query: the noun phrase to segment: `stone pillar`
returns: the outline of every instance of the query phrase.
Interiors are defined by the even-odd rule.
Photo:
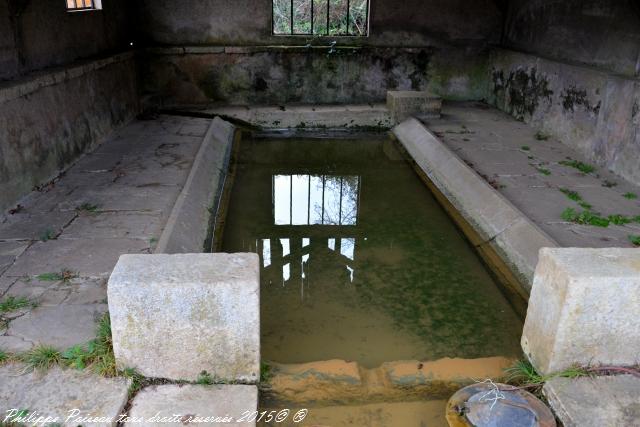
[[[440,117],[442,104],[442,99],[434,95],[427,91],[387,91],[387,107],[394,119],[399,123],[410,117],[415,115],[436,118]]]
[[[640,249],[543,248],[540,252],[521,343],[523,350],[539,373],[546,374],[561,371],[574,365],[591,366],[603,365],[632,366],[639,362],[640,346]]]
[[[118,368],[134,368],[147,377],[195,381],[204,370],[217,380],[254,383],[259,381],[260,359],[259,258],[257,254],[216,254],[139,255],[122,255],[109,280],[108,297],[115,357]]]

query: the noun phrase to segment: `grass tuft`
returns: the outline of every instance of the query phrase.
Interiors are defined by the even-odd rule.
[[[38,346],[23,354],[20,358],[26,365],[26,370],[31,371],[35,370],[44,371],[60,363],[62,357],[60,352],[55,348],[48,346]]]
[[[616,225],[624,225],[633,222],[633,219],[625,216],[623,215],[618,214],[614,215],[610,215],[608,218],[610,222]]]
[[[589,225],[607,228],[609,226],[611,221],[609,218],[605,218],[598,215],[588,210],[583,211],[579,212],[572,208],[567,208],[562,212],[561,217],[564,221],[571,222],[584,225]]]
[[[203,385],[210,385],[214,384],[214,378],[206,371],[202,371],[199,375],[196,381],[196,384]]]
[[[0,302],[0,313],[6,313],[11,312],[27,307],[35,307],[35,303],[26,298],[22,297],[18,297],[10,296],[1,301]]]
[[[624,194],[623,197],[630,200],[634,200],[638,198],[637,194],[630,192],[628,192]]]
[[[638,247],[640,247],[640,236],[638,235],[629,235],[628,237],[630,242],[635,246]]]
[[[589,376],[588,370],[580,367],[571,367],[565,370],[547,375],[543,375],[539,374],[530,362],[525,360],[519,360],[512,366],[506,369],[505,372],[507,375],[507,382],[510,384],[527,387],[541,387],[544,383],[553,378],[559,377],[575,379],[580,377]]]
[[[597,169],[592,165],[575,160],[565,160],[560,162],[559,163],[559,164],[565,166],[574,168],[585,174],[588,174],[593,172]]]
[[[98,209],[98,205],[93,204],[89,203],[84,203],[76,207],[76,211],[81,212],[95,213]]]
[[[530,147],[525,145],[526,146],[522,146],[521,149],[521,150],[526,151],[530,151]]]
[[[40,234],[40,240],[44,242],[55,239],[56,235],[56,233],[51,229],[49,228],[45,230]]]
[[[551,171],[549,169],[542,167],[537,167],[536,170],[540,173],[546,176],[547,176],[551,175]]]
[[[68,282],[73,279],[79,277],[77,273],[67,269],[64,269],[59,272],[51,272],[41,274],[35,277],[41,281],[61,281]]]
[[[571,200],[578,202],[583,201],[582,197],[581,196],[578,192],[570,190],[566,188],[560,188],[559,191],[560,191],[564,194]]]
[[[90,367],[98,374],[107,377],[115,377],[118,373],[116,367],[112,341],[110,319],[107,312],[100,320],[98,324],[96,338],[85,345],[79,345],[69,348],[62,355],[62,359],[66,364],[80,370]]]

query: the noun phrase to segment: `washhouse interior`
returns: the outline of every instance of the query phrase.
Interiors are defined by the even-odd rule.
[[[410,427],[533,425],[640,426],[637,316],[640,233],[640,2],[629,0],[0,0],[0,425],[157,425],[159,416],[177,427],[211,415],[203,424]]]

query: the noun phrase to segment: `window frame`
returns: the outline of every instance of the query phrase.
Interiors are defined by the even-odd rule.
[[[77,7],[69,8],[68,1],[69,0],[65,0],[65,7],[67,12],[70,13],[94,11],[102,10],[102,0],[90,0],[91,2],[91,6],[89,7]],[[72,1],[75,3],[75,0]]]
[[[271,0],[271,18],[272,23],[271,28],[271,35],[277,37],[310,37],[333,38],[360,38],[369,37],[370,31],[371,0],[366,0],[367,4],[366,17],[366,33],[362,35],[358,34],[350,34],[349,29],[351,21],[351,15],[350,4],[351,0],[346,0],[347,4],[346,8],[347,12],[345,18],[347,22],[346,30],[346,34],[337,34],[333,35],[329,34],[330,12],[330,0],[327,0],[327,25],[326,34],[314,34],[314,0],[310,0],[311,4],[310,18],[311,28],[309,33],[294,33],[294,0],[290,0],[290,33],[276,33],[275,31],[276,21],[275,23],[274,4],[275,0]]]

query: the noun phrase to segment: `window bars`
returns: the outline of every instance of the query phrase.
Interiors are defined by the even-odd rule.
[[[67,10],[69,11],[90,10],[99,9],[99,5],[97,4],[95,0],[66,0]]]
[[[274,35],[337,36],[368,36],[369,6],[371,0],[273,0],[272,7],[272,31]]]

